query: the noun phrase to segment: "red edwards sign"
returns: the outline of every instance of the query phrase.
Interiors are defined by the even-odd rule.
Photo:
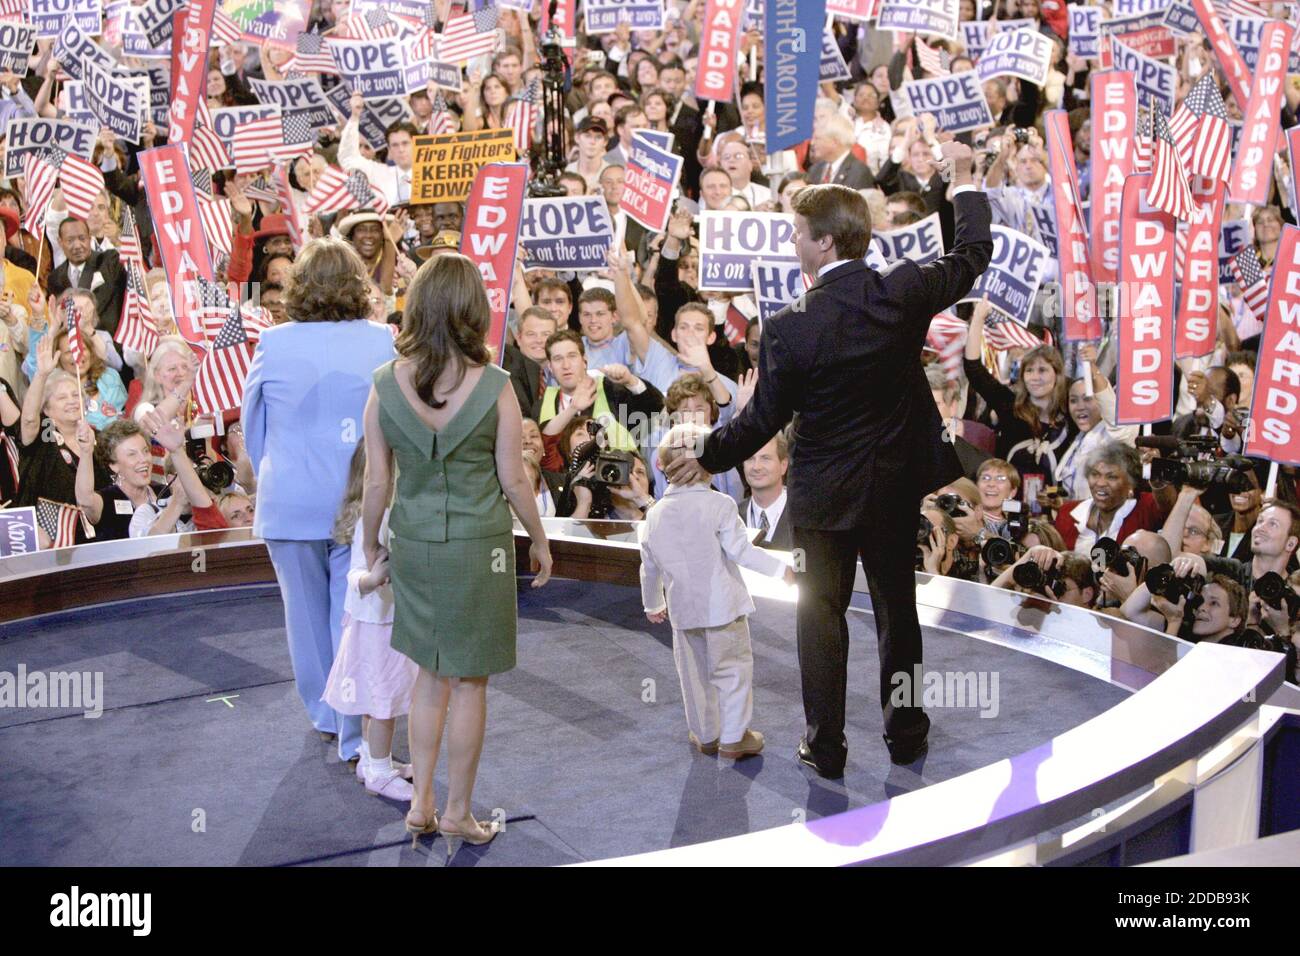
[[[1090,95],[1093,106],[1090,153],[1092,168],[1090,218],[1090,234],[1093,278],[1098,282],[1113,282],[1117,279],[1120,204],[1124,182],[1133,173],[1137,100],[1134,73],[1118,71],[1104,71],[1092,74]]]
[[[1148,206],[1145,194],[1152,178],[1150,174],[1133,175],[1124,183],[1120,216],[1118,347],[1117,424],[1155,423],[1171,418],[1173,410],[1175,221],[1172,216]]]
[[[700,100],[730,101],[733,97],[739,51],[740,28],[746,4],[744,0],[707,0],[702,28],[694,95]]]
[[[1225,189],[1224,182],[1197,176],[1192,181],[1193,208],[1187,230],[1182,278],[1182,289],[1176,326],[1175,354],[1178,358],[1207,356],[1214,351],[1216,340],[1219,293],[1219,239]]]
[[[1247,455],[1264,457],[1281,464],[1300,465],[1300,227],[1286,225],[1281,236],[1273,269],[1267,315],[1257,364],[1251,411],[1251,425],[1244,451]]]
[[[523,163],[488,163],[478,170],[469,194],[460,251],[476,263],[483,277],[492,317],[487,341],[499,365],[503,358],[507,315],[529,166]]]
[[[1273,160],[1280,132],[1279,118],[1292,35],[1291,26],[1279,21],[1266,24],[1261,37],[1256,76],[1243,117],[1244,125],[1236,159],[1229,182],[1228,194],[1231,200],[1257,205],[1268,205],[1273,179]]]
[[[207,341],[201,318],[195,278],[215,279],[207,243],[200,219],[190,171],[183,145],[170,144],[140,152],[138,159],[154,225],[154,237],[169,279],[173,309],[179,333],[190,343],[200,345]]]
[[[1054,109],[1045,114],[1050,176],[1057,226],[1061,300],[1064,319],[1064,336],[1069,341],[1100,340],[1102,332],[1096,313],[1096,293],[1089,256],[1088,239],[1078,195],[1077,176],[1074,161],[1074,153],[1067,112]]]

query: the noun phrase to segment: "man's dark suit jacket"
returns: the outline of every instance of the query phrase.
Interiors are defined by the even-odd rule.
[[[756,395],[736,418],[709,435],[700,463],[712,473],[736,466],[756,452],[797,413],[786,504],[795,528],[838,531],[867,527],[882,505],[914,508],[925,494],[961,476],[962,470],[951,445],[941,440],[941,423],[919,358],[931,318],[966,294],[990,261],[993,249],[989,200],[980,192],[966,191],[957,197],[956,243],[948,254],[925,266],[902,260],[879,274],[859,259],[845,262],[819,277],[805,295],[763,324]]]
[[[876,179],[867,165],[848,152],[831,182],[855,189],[873,188],[876,184]],[[819,162],[810,167],[808,174],[808,182],[814,184],[823,184],[829,163]]]
[[[793,534],[787,497],[787,507],[783,510],[775,527],[770,529],[767,537],[762,541],[755,541],[756,546],[761,548],[788,551],[793,550]],[[736,506],[742,522],[747,521],[751,498],[747,497]]]
[[[508,344],[505,348],[501,365],[511,376],[511,383],[519,403],[523,416],[536,419],[540,398],[536,395],[541,373],[540,365],[524,355],[518,347]]]
[[[98,326],[111,334],[115,333],[120,318],[126,285],[126,277],[116,250],[108,250],[92,254],[83,265],[78,285],[80,289],[91,290],[95,274],[103,276],[103,282],[93,289],[99,321]],[[51,271],[48,280],[48,290],[51,295],[59,296],[68,288],[69,263],[65,260],[59,267]]]

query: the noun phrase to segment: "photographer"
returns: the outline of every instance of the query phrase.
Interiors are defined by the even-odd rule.
[[[1174,554],[1185,553],[1200,555],[1218,555],[1222,545],[1222,533],[1210,513],[1198,503],[1204,490],[1191,485],[1182,485],[1176,501],[1160,531],[1161,536],[1166,540]]]
[[[1124,616],[1131,621],[1162,630],[1167,634],[1194,642],[1204,641],[1242,646],[1245,639],[1248,610],[1247,592],[1238,582],[1225,575],[1214,575],[1208,579],[1198,573],[1194,557],[1185,555],[1175,558],[1171,565],[1173,581],[1191,583],[1190,591],[1184,587],[1176,601],[1164,594],[1152,594],[1145,582],[1137,588],[1123,607]]]
[[[1193,412],[1174,419],[1171,433],[1180,440],[1194,436],[1214,436],[1218,438],[1223,452],[1233,454],[1240,452],[1242,446],[1241,427],[1241,411],[1237,405],[1241,389],[1239,378],[1231,369],[1224,367],[1213,367],[1204,372],[1195,370],[1187,375],[1187,391],[1197,404]]]
[[[1074,552],[1059,552],[1049,547],[1039,545],[1030,548],[1012,565],[1003,570],[992,583],[994,587],[1030,594],[1078,607],[1091,608],[1100,592],[1089,558]],[[1031,565],[1037,572],[1016,571]]]
[[[956,560],[958,539],[957,529],[952,518],[943,511],[933,507],[921,509],[922,520],[918,536],[918,549],[919,565],[917,569],[933,575],[949,576]],[[921,540],[928,523],[929,533]]]
[[[1206,577],[1210,574],[1224,574],[1237,581],[1249,592],[1256,581],[1270,571],[1286,579],[1300,543],[1300,507],[1293,503],[1272,499],[1264,503],[1251,534],[1252,559],[1248,562],[1215,556],[1185,556],[1195,563],[1194,572]]]
[[[131,519],[129,533],[131,537],[136,537],[227,528],[228,523],[186,452],[184,433],[170,421],[166,423],[156,411],[143,414],[141,425],[169,454],[169,461],[176,476],[171,487],[171,495],[156,502],[147,502],[136,509]]]
[[[1093,556],[1094,573],[1100,573],[1099,584],[1102,594],[1101,607],[1118,608],[1129,598],[1144,579],[1147,569],[1169,563],[1173,553],[1167,541],[1154,531],[1140,530],[1130,535],[1126,540],[1122,549],[1124,561],[1117,560],[1109,566],[1101,567],[1094,551]]]
[[[1297,658],[1300,652],[1300,598],[1294,597],[1300,584],[1300,573],[1295,573],[1286,584],[1292,595],[1283,595],[1283,599],[1273,602],[1265,600],[1256,589],[1250,594],[1249,617],[1251,624],[1259,630],[1268,649],[1284,653],[1287,658],[1287,671],[1285,679],[1292,683],[1297,683]]]
[[[980,580],[979,554],[983,524],[979,509],[975,502],[979,500],[978,490],[969,479],[961,478],[924,499],[922,503],[922,511],[933,508],[945,514],[952,522],[957,540],[954,563],[946,575],[973,581]]]

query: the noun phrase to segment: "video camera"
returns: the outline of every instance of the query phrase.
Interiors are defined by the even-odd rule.
[[[1171,564],[1166,563],[1153,567],[1147,572],[1144,582],[1152,595],[1158,595],[1171,603],[1176,604],[1185,599],[1184,614],[1190,615],[1203,604],[1204,599],[1201,593],[1206,583],[1205,577],[1193,573],[1181,578],[1176,576]]]
[[[1146,568],[1146,559],[1132,547],[1121,547],[1113,538],[1103,537],[1097,540],[1090,552],[1090,557],[1094,573],[1099,577],[1108,570],[1126,578],[1132,569],[1140,580]]]
[[[1135,440],[1138,447],[1159,449],[1165,457],[1155,459],[1143,467],[1143,477],[1149,481],[1161,481],[1175,485],[1187,485],[1207,489],[1218,485],[1230,493],[1241,494],[1255,487],[1252,477],[1253,463],[1244,456],[1223,453],[1218,436],[1191,436],[1181,439],[1170,436],[1140,436]]]

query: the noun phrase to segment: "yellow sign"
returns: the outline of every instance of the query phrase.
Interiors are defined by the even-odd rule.
[[[512,129],[493,129],[480,131],[421,136],[415,137],[412,176],[411,203],[463,202],[468,196],[478,168],[488,163],[514,161],[516,154]]]

